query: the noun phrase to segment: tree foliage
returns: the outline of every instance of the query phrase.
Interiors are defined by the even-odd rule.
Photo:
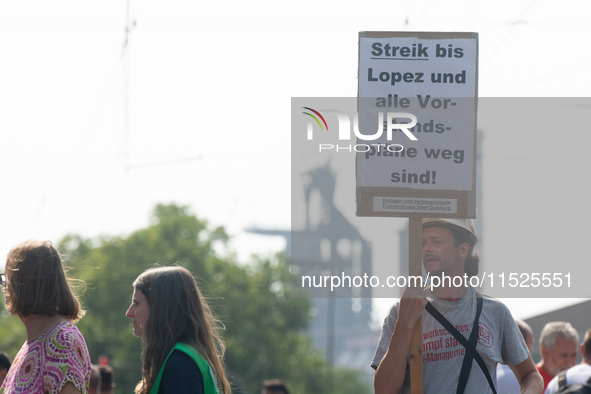
[[[227,347],[225,361],[235,392],[259,393],[262,379],[282,378],[290,384],[293,393],[369,393],[370,389],[359,375],[351,371],[333,370],[332,379],[327,379],[327,365],[323,356],[314,349],[309,338],[302,333],[309,320],[310,300],[290,297],[290,275],[288,265],[280,254],[266,258],[256,257],[246,265],[238,264],[233,257],[221,257],[215,254],[214,244],[227,242],[228,237],[222,228],[210,228],[206,221],[195,218],[186,206],[172,205],[156,205],[149,226],[124,237],[104,236],[94,239],[86,239],[77,235],[68,235],[59,243],[59,249],[65,256],[67,265],[72,268],[71,276],[84,280],[86,285],[81,298],[88,314],[77,323],[86,340],[93,362],[98,363],[99,356],[106,355],[116,372],[117,392],[130,393],[141,376],[141,340],[133,336],[129,319],[125,315],[133,292],[132,283],[141,272],[155,265],[179,264],[190,270],[197,279],[200,287],[224,327],[223,334]],[[17,317],[8,317],[5,310],[0,324],[3,334],[0,340],[0,347],[15,355],[26,336],[24,327]]]

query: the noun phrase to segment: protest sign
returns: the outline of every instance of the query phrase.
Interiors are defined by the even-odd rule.
[[[357,216],[428,217],[475,218],[476,134],[478,39],[476,33],[367,32],[361,32],[359,39],[359,59],[358,120],[353,126],[357,141],[356,150]]]

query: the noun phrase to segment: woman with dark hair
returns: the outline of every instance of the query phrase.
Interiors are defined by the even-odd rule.
[[[7,257],[4,274],[0,281],[4,289],[6,300],[6,308],[11,315],[17,314],[25,326],[27,334],[27,339],[16,356],[0,390],[2,394],[24,393],[63,394],[84,394],[88,393],[91,363],[85,340],[74,323],[86,313],[68,283],[59,252],[49,242],[37,241],[27,241],[12,248]]]
[[[134,334],[144,339],[144,347],[142,355],[143,375],[135,390],[135,394],[230,394],[230,387],[224,373],[223,364],[224,344],[218,333],[216,321],[207,303],[201,294],[193,277],[187,269],[177,266],[148,269],[133,282],[134,291],[131,305],[126,314],[132,321]]]

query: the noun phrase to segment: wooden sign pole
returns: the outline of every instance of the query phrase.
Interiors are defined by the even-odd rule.
[[[410,359],[410,390],[411,394],[423,394],[423,364],[422,341],[422,317],[420,317],[414,327],[409,351]],[[409,273],[413,271],[414,267],[418,264],[422,264],[422,259],[421,255],[422,249],[422,218],[409,218]]]

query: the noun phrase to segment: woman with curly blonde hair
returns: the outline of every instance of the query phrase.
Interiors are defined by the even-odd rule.
[[[151,268],[142,274],[133,282],[134,290],[131,306],[125,315],[132,319],[133,333],[144,339],[144,347],[142,355],[143,375],[135,390],[135,394],[182,394],[186,393],[211,394],[230,394],[230,386],[226,378],[223,367],[224,344],[218,333],[216,321],[190,272],[182,266]]]

